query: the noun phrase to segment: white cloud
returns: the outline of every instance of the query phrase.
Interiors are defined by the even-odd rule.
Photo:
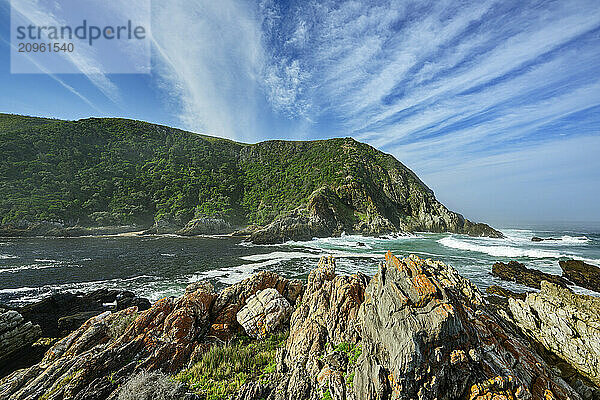
[[[258,18],[252,9],[238,0],[210,1],[187,3],[171,0],[153,3],[152,35],[157,53],[155,68],[163,85],[181,106],[179,117],[186,128],[215,135],[239,139],[249,139],[256,134],[257,103],[260,87],[260,79],[265,57],[261,39],[261,27]]]

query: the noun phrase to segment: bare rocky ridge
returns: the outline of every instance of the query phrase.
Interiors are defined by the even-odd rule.
[[[509,299],[509,307],[518,326],[532,339],[542,344],[545,348],[568,362],[577,370],[596,384],[600,386],[600,298],[574,294],[568,289],[561,287],[549,282],[542,282],[541,293],[530,293],[525,300]]]
[[[574,283],[582,287],[598,292],[600,292],[600,268],[580,260],[561,260],[559,263],[565,277]]]
[[[17,357],[19,352],[27,348],[41,337],[42,331],[39,325],[36,325],[29,321],[25,321],[21,314],[14,310],[8,310],[0,308],[0,359],[1,371],[7,365],[12,358]]]
[[[444,263],[411,256],[400,260],[389,252],[372,279],[359,273],[350,276],[336,275],[333,258],[323,258],[309,276],[306,285],[263,271],[218,293],[206,282],[191,284],[181,298],[164,298],[142,313],[135,306],[116,312],[105,312],[88,320],[78,329],[56,343],[38,364],[15,372],[0,380],[0,398],[21,399],[117,399],[122,388],[136,388],[144,382],[161,381],[159,375],[143,375],[155,371],[173,374],[193,364],[213,346],[219,346],[245,330],[260,337],[266,320],[277,330],[289,326],[289,337],[277,353],[275,365],[267,377],[245,382],[233,398],[248,400],[282,400],[443,399],[498,400],[531,399],[540,400],[594,398],[590,386],[576,386],[579,393],[565,381],[532,344],[537,335],[542,344],[571,363],[597,384],[597,345],[600,341],[597,306],[597,299],[576,296],[564,289],[543,282],[541,294],[529,294],[526,301],[510,299],[510,313],[498,314],[473,284]],[[178,384],[172,387],[182,399],[204,399]],[[294,309],[288,322],[287,304]]]
[[[528,286],[533,288],[540,289],[542,281],[549,281],[561,286],[565,287],[570,283],[562,277],[544,272],[537,269],[528,268],[523,264],[513,260],[507,263],[499,262],[494,263],[492,267],[492,275],[496,276],[504,280],[511,281]]]

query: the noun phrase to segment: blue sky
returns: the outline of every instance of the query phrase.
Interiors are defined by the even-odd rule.
[[[9,1],[0,0],[0,112],[73,119],[95,116],[115,116],[139,119],[247,142],[271,139],[311,139],[350,136],[392,154],[415,171],[447,206],[477,220],[503,224],[543,221],[600,221],[600,133],[600,7],[596,1],[393,1],[369,2],[310,1],[294,2],[221,0],[217,2],[164,0],[152,2],[152,72],[148,75],[91,73],[82,67],[82,74],[32,75],[10,75],[9,48]]]

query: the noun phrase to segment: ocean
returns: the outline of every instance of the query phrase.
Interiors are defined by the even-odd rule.
[[[532,290],[521,285],[499,280],[490,274],[494,262],[516,260],[529,267],[560,275],[559,260],[572,258],[583,260],[594,265],[600,265],[600,230],[590,229],[583,230],[560,228],[501,228],[507,239],[476,238],[453,234],[418,233],[407,236],[374,238],[350,235],[277,245],[260,246],[247,243],[240,238],[222,237],[181,237],[173,235],[139,236],[126,235],[70,238],[0,238],[0,303],[16,306],[38,301],[54,292],[67,291],[88,291],[100,288],[126,289],[154,301],[166,296],[182,295],[187,284],[200,280],[209,280],[218,288],[237,282],[260,270],[272,270],[286,277],[305,279],[323,254],[336,257],[338,274],[351,274],[357,271],[373,276],[387,249],[399,256],[415,254],[421,257],[437,259],[453,266],[483,290],[495,283],[516,291]],[[533,236],[558,239],[553,241],[531,242]],[[576,292],[598,295],[578,287],[572,287]]]

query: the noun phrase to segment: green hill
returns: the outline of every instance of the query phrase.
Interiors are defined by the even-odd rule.
[[[190,220],[221,220],[233,228],[254,224],[281,231],[278,235],[288,235],[291,231],[272,226],[292,217],[294,223],[303,225],[307,235],[339,234],[339,230],[367,233],[420,230],[495,235],[500,234],[483,224],[476,225],[449,211],[435,199],[433,192],[422,183],[416,175],[393,157],[349,138],[301,142],[269,141],[251,145],[220,139],[144,122],[109,118],[66,121],[0,114],[0,220],[3,226],[26,226],[36,222],[52,222],[64,225],[85,227],[115,225],[164,226],[174,230],[184,227]]]

